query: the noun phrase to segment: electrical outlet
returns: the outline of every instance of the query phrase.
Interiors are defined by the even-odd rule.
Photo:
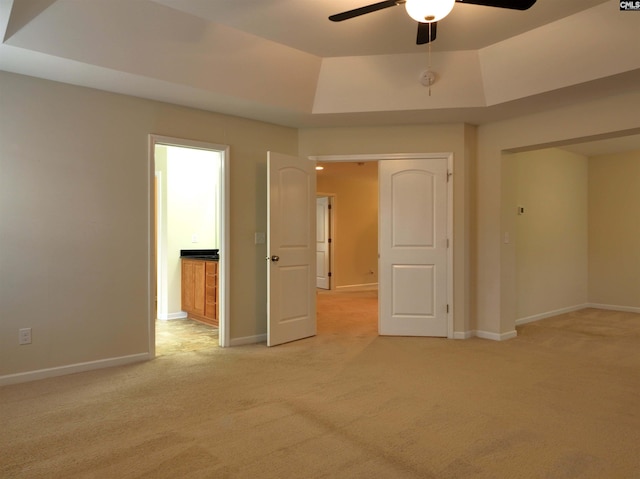
[[[30,328],[22,328],[20,329],[19,330],[19,344],[22,345],[31,344],[32,340],[31,337],[32,329]]]

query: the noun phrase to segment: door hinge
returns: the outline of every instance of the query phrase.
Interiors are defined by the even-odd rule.
[[[447,304],[446,307],[446,312],[449,313],[450,309],[449,304]]]
[[[330,272],[328,272],[328,277],[331,277],[332,275],[332,273]]]
[[[451,171],[447,170],[447,182],[449,182],[450,178],[451,177],[453,173]]]
[[[332,243],[332,239],[330,238],[328,238],[328,243]]]
[[[450,241],[448,237],[446,240],[446,247],[449,248],[450,246]]]
[[[330,204],[328,204],[327,209],[330,209],[328,210],[332,209],[332,205]]]

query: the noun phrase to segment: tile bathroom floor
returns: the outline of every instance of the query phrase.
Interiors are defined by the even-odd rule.
[[[219,332],[218,328],[190,319],[177,319],[173,320],[156,320],[156,356],[163,356],[180,353],[199,351],[219,347],[218,342],[218,336]]]

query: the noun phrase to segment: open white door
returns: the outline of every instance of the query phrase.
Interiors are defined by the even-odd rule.
[[[315,290],[316,205],[315,162],[268,151],[268,189],[267,260],[268,264],[267,279],[267,345],[272,346],[316,335],[316,313]]]
[[[379,282],[379,334],[386,335],[427,336],[447,337],[449,328],[447,278],[449,266],[448,261],[448,193],[447,186],[448,158],[384,161],[379,162],[379,193],[380,211],[379,234],[380,271]]]
[[[329,197],[324,196],[316,198],[316,284],[317,288],[326,289],[330,289],[330,243],[331,239],[330,234],[330,208]]]

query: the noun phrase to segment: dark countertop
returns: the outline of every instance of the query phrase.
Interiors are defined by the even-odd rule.
[[[201,256],[181,256],[181,259],[199,260],[210,261],[219,261],[219,257],[217,256],[211,256],[203,255]]]
[[[180,259],[193,259],[209,261],[219,261],[219,249],[199,249],[197,250],[180,250]]]

